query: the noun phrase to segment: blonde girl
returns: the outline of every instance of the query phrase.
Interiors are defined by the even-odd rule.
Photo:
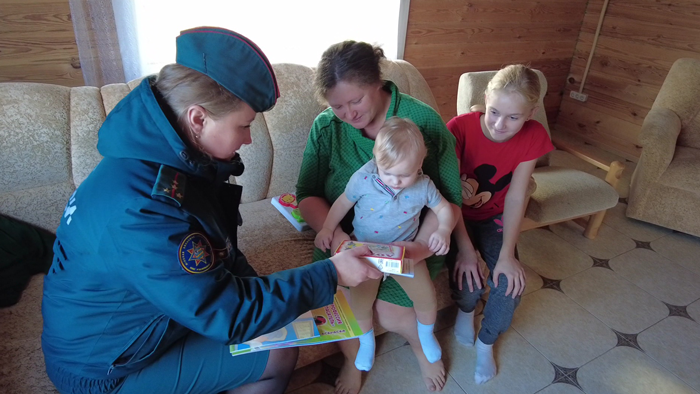
[[[493,378],[497,371],[492,348],[498,337],[509,328],[513,315],[525,286],[525,273],[518,259],[516,244],[527,201],[527,186],[537,160],[554,148],[544,127],[532,118],[538,109],[537,103],[540,93],[539,76],[531,69],[522,65],[510,65],[498,71],[489,83],[485,93],[485,108],[472,108],[472,112],[455,117],[447,123],[448,128],[457,139],[456,151],[460,164],[460,174],[462,182],[462,220],[458,221],[455,232],[460,250],[450,268],[452,273],[450,283],[454,298],[459,308],[455,329],[456,340],[467,346],[473,346],[475,341],[474,310],[484,291],[482,283],[484,277],[477,262],[474,246],[479,251],[490,271],[486,281],[491,289],[484,311],[484,317],[476,340],[477,358],[475,374],[475,383],[482,384]],[[469,244],[470,238],[474,245]]]

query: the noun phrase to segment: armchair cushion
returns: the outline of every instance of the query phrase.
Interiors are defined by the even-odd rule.
[[[673,160],[667,169],[659,179],[659,183],[663,185],[696,193],[700,196],[700,149],[677,146]]]
[[[537,168],[533,174],[537,187],[531,197],[524,216],[540,223],[558,222],[562,218],[573,218],[608,209],[613,207],[618,203],[619,195],[613,187],[596,176],[575,169],[551,166]]]

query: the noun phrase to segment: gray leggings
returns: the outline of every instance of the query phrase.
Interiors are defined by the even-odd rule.
[[[472,242],[487,265],[489,270],[487,281],[490,291],[483,313],[484,317],[478,337],[484,344],[494,344],[498,336],[507,330],[511,323],[515,309],[520,301],[520,296],[513,299],[511,295],[505,296],[508,285],[507,279],[504,274],[499,277],[498,287],[494,286],[492,273],[498,260],[503,241],[502,213],[486,220],[465,222],[466,227]],[[456,252],[454,248],[446,260],[450,275],[450,285],[453,299],[461,310],[468,313],[474,311],[478,301],[485,292],[485,286],[480,289],[473,283],[474,292],[470,292],[467,282],[463,282],[461,291],[459,290],[453,276]],[[514,256],[518,258],[517,247]]]

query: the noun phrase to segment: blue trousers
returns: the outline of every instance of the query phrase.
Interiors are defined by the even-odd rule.
[[[190,333],[175,343],[154,363],[123,378],[99,380],[76,376],[59,368],[47,367],[47,373],[61,394],[216,394],[258,381],[266,368],[270,351],[264,351],[235,356],[231,356],[228,346],[194,333]]]
[[[500,275],[498,279],[498,287],[494,287],[494,279],[492,273],[498,260],[503,242],[503,236],[502,213],[486,220],[465,222],[466,227],[473,245],[479,252],[482,258],[486,262],[489,272],[486,283],[491,289],[483,311],[484,315],[478,337],[483,344],[494,344],[498,336],[507,330],[511,323],[515,309],[520,301],[520,296],[512,299],[512,294],[505,296],[509,284],[505,275]],[[461,310],[468,313],[474,311],[478,301],[485,292],[485,286],[480,289],[473,283],[474,292],[470,292],[465,280],[462,284],[462,290],[459,290],[453,276],[456,251],[454,247],[446,260],[450,275],[450,283],[452,298]],[[517,247],[514,256],[518,258]]]
[[[233,389],[259,380],[265,369],[268,361],[269,351],[258,352],[235,356],[230,355],[228,346],[211,340],[195,333],[191,333],[176,343],[156,362],[139,371],[125,377],[121,384],[109,394],[153,393],[172,394],[206,393],[214,394]]]

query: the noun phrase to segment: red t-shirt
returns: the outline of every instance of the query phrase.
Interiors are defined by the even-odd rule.
[[[480,120],[482,112],[472,112],[455,117],[446,124],[448,128],[456,138],[456,153],[460,161],[460,175],[462,183],[462,210],[465,220],[484,220],[503,212],[505,198],[515,169],[520,163],[538,158],[554,149],[546,130],[539,122],[532,120],[525,122],[521,130],[509,140],[499,143],[489,140],[483,133]]]

